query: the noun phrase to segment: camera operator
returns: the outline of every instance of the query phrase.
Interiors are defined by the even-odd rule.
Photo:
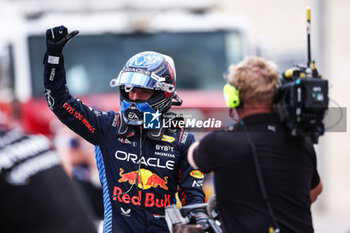
[[[222,130],[213,131],[207,135],[198,143],[193,144],[190,148],[188,154],[188,159],[191,165],[207,173],[214,170],[215,176],[215,184],[218,207],[224,232],[279,232],[313,232],[312,220],[310,207],[322,190],[322,185],[316,167],[316,155],[310,138],[291,136],[284,125],[279,121],[277,116],[272,110],[274,98],[278,85],[278,72],[275,64],[258,57],[248,57],[236,66],[232,65],[228,76],[229,82],[225,87],[225,100],[238,120],[236,124]]]

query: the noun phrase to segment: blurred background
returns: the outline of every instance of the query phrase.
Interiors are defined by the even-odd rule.
[[[275,61],[281,71],[295,64],[305,64],[307,57],[306,28],[306,8],[311,7],[311,31],[312,57],[319,71],[329,82],[330,107],[343,107],[342,125],[335,130],[330,127],[317,146],[319,171],[324,185],[324,191],[312,208],[314,219],[315,232],[333,232],[346,233],[350,232],[350,142],[350,135],[348,131],[346,110],[349,105],[350,69],[346,69],[350,62],[350,15],[350,1],[340,0],[298,0],[290,1],[268,0],[255,1],[251,0],[240,1],[236,0],[120,0],[116,1],[102,0],[63,0],[59,1],[43,0],[0,0],[0,121],[23,126],[27,131],[42,133],[52,138],[61,152],[68,171],[71,175],[78,174],[81,169],[72,170],[76,165],[85,168],[92,166],[90,161],[71,163],[81,160],[64,155],[80,154],[88,148],[76,136],[59,129],[64,126],[57,122],[47,106],[44,96],[42,80],[43,71],[42,58],[45,51],[45,29],[59,25],[64,25],[70,30],[80,30],[80,34],[66,46],[64,51],[68,82],[71,93],[77,96],[90,106],[102,110],[119,110],[119,99],[117,91],[109,87],[109,81],[117,76],[122,67],[129,57],[142,50],[153,50],[173,56],[176,65],[178,94],[184,99],[184,105],[177,110],[204,119],[219,114],[217,108],[225,107],[221,90],[225,82],[223,78],[230,64],[235,64],[248,55],[258,55]],[[88,178],[96,188],[99,184],[93,176],[96,171],[92,169]],[[208,193],[212,192],[211,184],[206,184]],[[79,153],[68,152],[76,149],[82,149]],[[197,133],[198,140],[204,133]],[[228,114],[225,108],[222,113]]]

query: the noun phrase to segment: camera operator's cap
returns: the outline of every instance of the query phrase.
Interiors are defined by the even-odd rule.
[[[225,102],[227,106],[231,108],[235,108],[239,106],[240,104],[239,92],[237,88],[233,85],[229,83],[227,83],[224,87],[223,91],[224,95]]]

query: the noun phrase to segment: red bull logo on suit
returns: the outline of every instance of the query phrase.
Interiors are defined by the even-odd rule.
[[[161,188],[165,190],[168,190],[167,184],[169,182],[167,181],[168,177],[166,175],[163,179],[156,174],[146,169],[141,169],[138,171],[125,172],[121,167],[120,170],[120,179],[117,181],[120,183],[127,182],[131,185],[137,184],[140,189],[146,190],[152,188]],[[141,205],[142,192],[140,190],[137,195],[131,196],[127,193],[123,193],[123,190],[119,187],[115,186],[113,192],[113,200],[128,204],[130,203],[134,205]],[[156,198],[154,193],[146,193],[144,197],[145,197],[144,203],[145,207],[151,207],[155,206],[160,208],[170,205],[170,200],[171,194],[164,194],[164,198]]]
[[[136,177],[138,181],[137,186],[142,189],[145,190],[151,188],[151,187],[156,188],[160,187],[166,190],[168,190],[167,184],[168,180],[167,182],[168,177],[166,175],[163,179],[156,174],[146,169],[140,169],[140,171],[133,171],[125,173],[123,169],[121,168],[120,167],[120,172],[119,174],[121,178],[118,181],[119,183],[124,182],[129,182],[131,185],[136,183]]]

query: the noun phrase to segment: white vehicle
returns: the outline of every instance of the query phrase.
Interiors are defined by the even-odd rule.
[[[204,114],[210,114],[210,108],[219,107],[225,107],[221,91],[225,82],[223,76],[230,64],[239,62],[247,53],[252,54],[252,47],[246,29],[235,18],[204,10],[192,9],[154,10],[126,8],[118,10],[114,10],[59,12],[43,12],[13,22],[5,38],[0,38],[0,74],[1,78],[0,87],[1,91],[0,100],[1,111],[11,115],[14,110],[11,100],[16,99],[21,112],[20,119],[23,126],[30,131],[50,134],[49,123],[53,115],[47,106],[44,98],[42,81],[43,71],[42,59],[46,49],[45,44],[45,30],[54,26],[65,25],[69,31],[76,30],[81,31],[64,49],[66,71],[68,86],[72,94],[79,97],[90,106],[104,110],[118,110],[119,100],[115,90],[109,86],[110,80],[116,77],[129,57],[139,52],[152,50],[169,55],[174,59],[176,65],[177,79],[177,93],[184,101],[181,109],[192,108],[201,109]]]

